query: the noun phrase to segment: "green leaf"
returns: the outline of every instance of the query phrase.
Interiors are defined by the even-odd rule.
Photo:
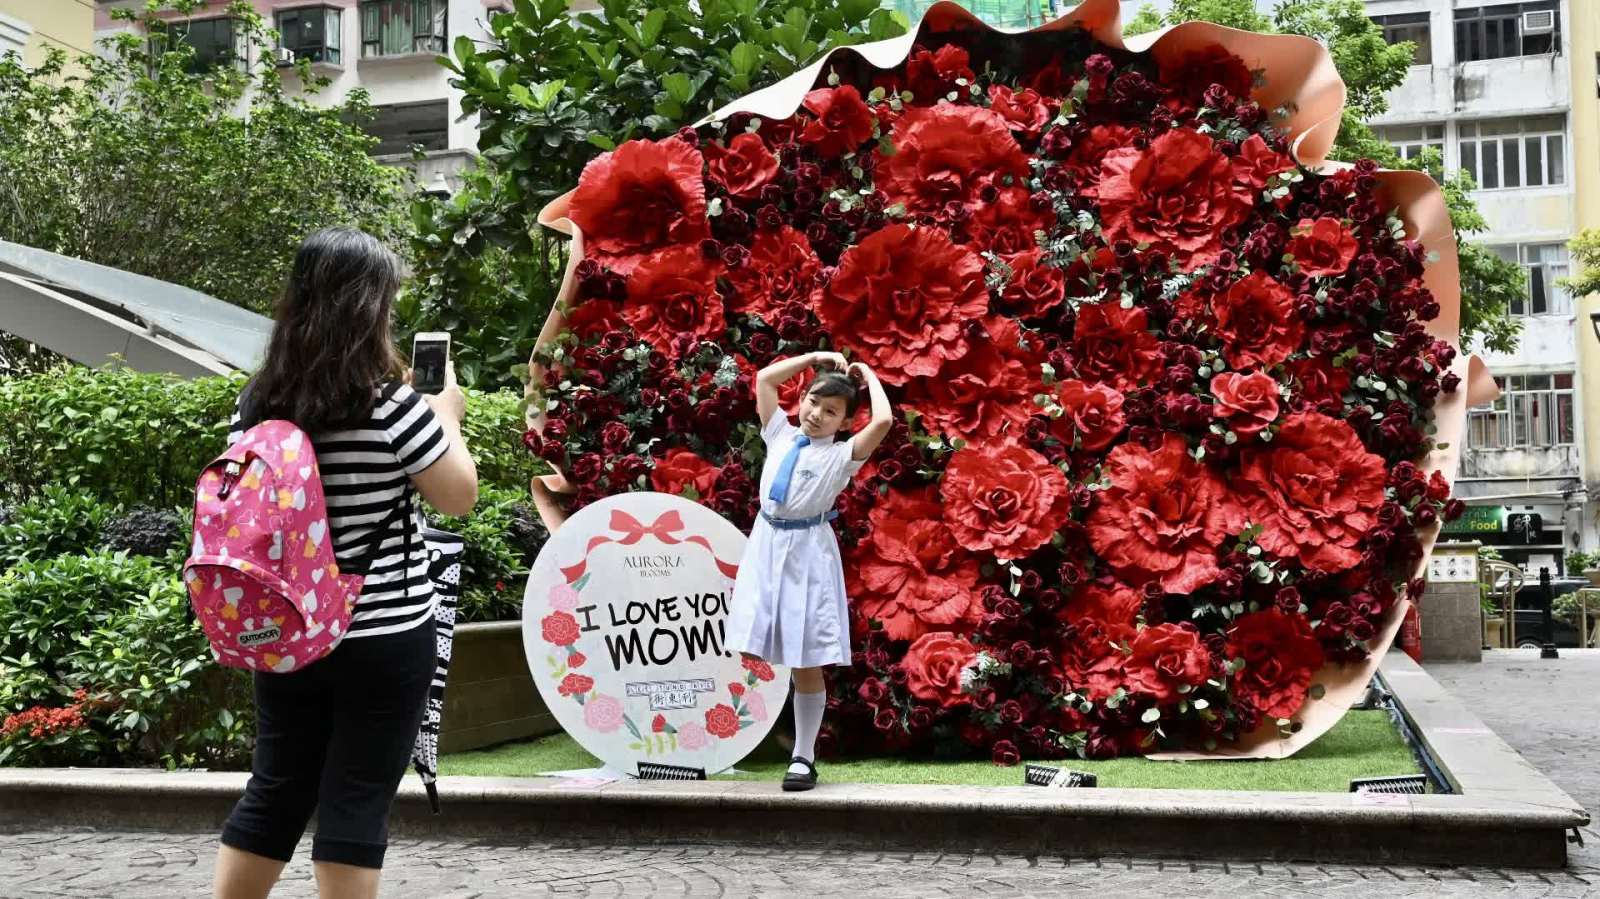
[[[1157,707],[1152,707],[1145,710],[1141,716],[1142,723],[1153,723],[1160,719],[1161,715],[1161,710]]]
[[[693,96],[694,88],[688,76],[680,72],[675,72],[662,77],[662,84],[671,98],[681,104],[686,102]]]
[[[745,42],[740,42],[733,49],[731,53],[731,59],[735,72],[742,75],[748,75],[754,72],[760,62],[761,52],[755,45]]]
[[[658,7],[650,11],[645,18],[640,32],[641,42],[645,47],[653,46],[657,41],[667,21],[668,15],[666,10]]]

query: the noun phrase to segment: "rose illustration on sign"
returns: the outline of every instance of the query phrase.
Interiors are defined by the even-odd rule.
[[[684,498],[657,494],[633,494],[593,506],[566,523],[544,548],[530,575],[524,607],[524,643],[537,685],[560,722],[584,747],[616,769],[631,772],[641,760],[703,768],[712,773],[732,765],[757,744],[771,726],[770,704],[782,705],[788,679],[766,662],[740,657],[726,648],[724,624],[737,564],[744,536],[718,515]]]

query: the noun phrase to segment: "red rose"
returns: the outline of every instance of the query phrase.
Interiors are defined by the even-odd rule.
[[[721,268],[705,259],[696,245],[672,248],[655,253],[640,263],[628,282],[628,298],[623,307],[623,315],[640,337],[662,353],[671,354],[674,338],[685,334],[707,341],[721,336],[726,327],[722,300],[716,289],[716,280]]]
[[[1264,529],[1256,541],[1267,551],[1284,558],[1298,558],[1305,566],[1328,573],[1349,568],[1361,562],[1360,538],[1377,524],[1376,512],[1383,503],[1386,474],[1383,459],[1367,451],[1353,428],[1346,422],[1316,413],[1299,413],[1286,417],[1271,444],[1244,451],[1236,484],[1251,521]]]
[[[808,92],[802,106],[816,117],[800,132],[799,141],[811,147],[821,157],[832,158],[857,149],[873,135],[875,120],[871,111],[854,85],[843,85],[836,88],[823,88]]]
[[[585,342],[597,341],[609,331],[631,332],[619,303],[595,299],[589,299],[575,305],[566,315],[566,327]]]
[[[911,91],[920,103],[931,104],[947,97],[950,92],[964,89],[958,82],[964,79],[969,85],[976,77],[970,66],[970,58],[966,49],[953,44],[946,44],[932,52],[925,49],[915,49],[905,65],[904,75],[893,71],[879,75],[876,82],[898,93],[902,89]]]
[[[744,265],[728,272],[728,280],[734,288],[733,307],[736,311],[761,316],[769,325],[774,322],[776,310],[787,304],[809,302],[822,266],[804,234],[787,225],[774,229],[764,229],[758,232],[750,248],[750,256]]]
[[[1133,390],[1153,382],[1161,374],[1162,362],[1159,340],[1148,329],[1147,313],[1140,307],[1123,308],[1117,299],[1084,306],[1079,310],[1072,343],[1078,375],[1085,380],[1107,382],[1122,391]]]
[[[1039,453],[1018,444],[1002,445],[987,444],[961,449],[950,459],[941,487],[945,520],[957,541],[970,550],[990,552],[1007,559],[1020,559],[1049,542],[1071,513],[1071,498],[1065,475]]]
[[[961,691],[960,672],[976,658],[976,649],[964,638],[942,631],[925,634],[911,644],[900,664],[907,674],[906,686],[911,694],[920,699],[937,702],[945,709],[968,703],[971,699]]]
[[[981,252],[989,251],[1005,257],[1038,249],[1036,232],[1049,230],[1055,225],[1055,213],[1047,207],[1043,209],[1035,208],[1030,192],[1020,186],[1000,187],[994,200],[976,208],[967,224],[971,239],[966,244]]]
[[[1003,119],[1010,128],[1028,138],[1037,138],[1055,115],[1051,105],[1036,91],[1030,88],[1014,91],[1008,86],[997,84],[989,87],[990,108]]]
[[[1132,627],[1144,604],[1144,594],[1120,582],[1113,582],[1108,585],[1097,583],[1086,585],[1077,590],[1058,615],[1058,619],[1064,623],[1076,625],[1080,620],[1087,618],[1103,624],[1124,627]]]
[[[1124,401],[1123,393],[1103,384],[1091,384],[1076,380],[1061,381],[1057,388],[1056,399],[1063,410],[1061,417],[1055,420],[1057,437],[1068,446],[1091,452],[1098,452],[1112,443],[1123,431],[1125,424],[1122,408]]]
[[[1112,151],[1103,159],[1097,193],[1106,239],[1150,244],[1152,248],[1169,254],[1186,272],[1215,262],[1221,252],[1221,232],[1244,222],[1251,212],[1251,203],[1234,189],[1231,162],[1218,151],[1211,138],[1187,128],[1168,130],[1143,150],[1132,147]]]
[[[651,473],[652,487],[659,492],[675,495],[684,495],[687,489],[693,489],[696,499],[709,499],[714,492],[720,469],[705,460],[692,451],[680,448],[676,448],[669,451],[665,457],[657,461]]]
[[[902,204],[911,214],[927,214],[943,220],[948,204],[957,203],[975,211],[982,204],[981,195],[985,186],[996,185],[1006,176],[1021,180],[1029,174],[1027,159],[1001,116],[985,108],[943,104],[931,107],[918,107],[908,110],[895,125],[892,133],[893,155],[885,156],[878,150],[875,172],[876,186],[888,204]]]
[[[568,217],[582,230],[588,247],[615,268],[625,271],[645,255],[670,244],[696,243],[709,234],[700,152],[683,141],[672,138],[656,141],[632,140],[588,163],[570,203]]]
[[[1359,249],[1356,237],[1338,218],[1323,215],[1316,220],[1302,219],[1291,232],[1292,238],[1287,247],[1287,253],[1292,255],[1302,274],[1313,277],[1344,275]]]
[[[774,680],[775,673],[770,664],[763,660],[746,656],[741,656],[741,665],[760,681],[767,682]]]
[[[719,738],[730,738],[736,735],[739,729],[738,714],[728,705],[719,703],[706,711],[705,716],[705,728],[708,733]]]
[[[626,451],[632,438],[631,430],[625,425],[619,421],[612,421],[607,423],[602,427],[600,435],[603,449],[609,454],[617,455]]]
[[[976,589],[980,566],[978,559],[959,545],[943,519],[941,506],[932,487],[913,491],[889,490],[869,512],[869,534],[852,548],[846,571],[849,595],[862,620],[879,620],[889,638],[900,640],[915,639],[934,630],[965,632],[977,626],[983,613]]]
[[[1041,317],[1062,302],[1065,296],[1065,276],[1060,269],[1043,264],[1044,251],[1036,247],[1007,257],[1003,260],[1011,272],[1011,276],[1001,295],[1002,302],[1019,317],[1024,319]]]
[[[992,749],[991,756],[993,763],[998,766],[1005,767],[1013,766],[1019,763],[1021,758],[1019,751],[1015,744],[1009,740],[1000,740],[995,743]]]
[[[1286,369],[1303,398],[1313,405],[1328,402],[1343,405],[1343,394],[1351,387],[1348,369],[1341,367],[1334,367],[1328,359],[1319,357],[1290,360],[1286,364]]]
[[[1236,182],[1249,188],[1252,193],[1261,190],[1272,176],[1295,168],[1294,160],[1271,149],[1260,135],[1253,135],[1240,145],[1239,153],[1234,157],[1233,168]]]
[[[555,612],[542,619],[541,624],[543,638],[546,642],[559,646],[570,646],[578,640],[580,633],[579,626],[574,616],[566,612]]]
[[[954,244],[942,230],[893,224],[871,234],[845,252],[816,313],[840,346],[858,353],[886,384],[902,385],[913,376],[934,376],[947,361],[959,358],[969,350],[967,323],[985,316],[989,299],[983,276],[984,262],[976,253]]]
[[[1167,623],[1140,629],[1130,646],[1131,652],[1123,667],[1126,686],[1130,692],[1151,697],[1158,703],[1169,703],[1177,700],[1181,694],[1179,688],[1185,686],[1193,688],[1204,683],[1210,671],[1209,654],[1196,630],[1175,624]]]
[[[725,148],[711,141],[703,145],[707,163],[707,172],[710,179],[720,184],[733,196],[748,199],[756,197],[764,186],[772,182],[779,172],[778,159],[758,134],[745,132],[733,137]]]
[[[1039,373],[1043,358],[1036,342],[1026,341],[1020,327],[1011,319],[996,315],[986,325],[988,339],[975,341],[967,354],[946,364],[936,377],[916,378],[906,385],[904,404],[922,414],[927,430],[970,441],[995,439],[1008,431],[1018,433],[1036,409],[1031,399],[1043,389]]]
[[[1217,336],[1223,341],[1225,359],[1235,368],[1258,366],[1265,368],[1280,364],[1299,348],[1303,338],[1304,328],[1294,307],[1294,299],[1287,289],[1265,272],[1258,271],[1237,282],[1213,302]]]
[[[746,691],[745,685],[735,682],[728,685],[729,690],[731,695],[735,697],[742,697]]]
[[[667,722],[664,716],[658,713],[652,720],[651,728],[653,733],[661,733],[665,732],[667,726]]]
[[[1235,699],[1254,708],[1263,715],[1277,719],[1288,718],[1300,709],[1305,700],[1313,673],[1322,667],[1324,660],[1323,651],[1304,616],[1287,614],[1275,608],[1238,617],[1228,633],[1227,654],[1229,658],[1242,659],[1246,664],[1232,675]]]
[[[1227,422],[1229,428],[1242,440],[1254,438],[1277,418],[1279,411],[1278,383],[1270,376],[1260,372],[1244,375],[1232,372],[1225,372],[1212,378],[1210,386],[1216,400],[1213,406],[1213,415]]]
[[[580,696],[586,694],[593,689],[594,683],[593,679],[584,675],[573,673],[568,673],[558,686],[558,694],[565,696]]]
[[[1221,574],[1216,557],[1218,547],[1227,536],[1244,529],[1243,514],[1220,479],[1206,466],[1193,459],[1183,438],[1168,432],[1158,450],[1151,451],[1136,443],[1119,444],[1108,456],[1104,468],[1113,486],[1100,492],[1100,499],[1087,521],[1089,541],[1097,553],[1124,578],[1134,584],[1157,583],[1166,593],[1189,593],[1210,583]]]

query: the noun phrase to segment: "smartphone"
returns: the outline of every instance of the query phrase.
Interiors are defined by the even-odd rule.
[[[413,381],[411,387],[419,393],[439,394],[445,386],[446,369],[449,361],[451,337],[448,332],[420,332],[414,338],[412,360]]]

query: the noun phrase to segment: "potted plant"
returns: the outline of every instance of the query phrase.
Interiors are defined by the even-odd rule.
[[[1600,553],[1588,553],[1581,551],[1573,551],[1566,554],[1565,561],[1565,568],[1569,577],[1584,577],[1588,579],[1591,585],[1600,586]]]

